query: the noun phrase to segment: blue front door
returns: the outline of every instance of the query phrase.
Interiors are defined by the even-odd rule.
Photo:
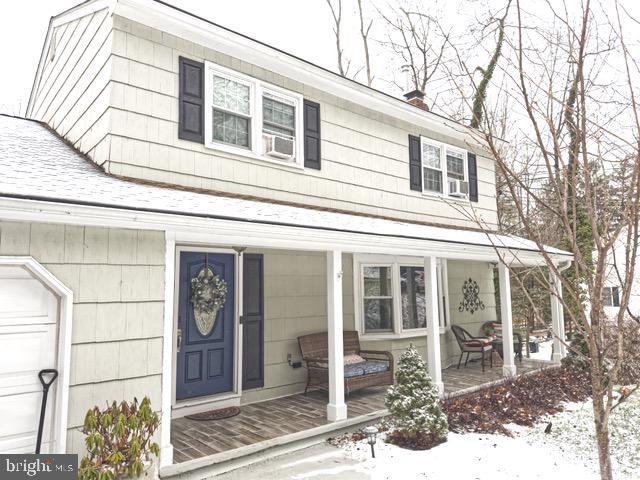
[[[197,252],[181,252],[179,266],[179,304],[176,394],[176,400],[231,391],[233,387],[234,355],[235,291],[235,258],[233,254]],[[194,281],[199,275],[201,279],[208,276],[218,287],[216,291],[220,293],[220,285],[226,285],[226,298],[218,310],[212,328],[210,322],[214,315],[202,314],[206,310],[194,308]],[[196,280],[196,286],[203,284]]]

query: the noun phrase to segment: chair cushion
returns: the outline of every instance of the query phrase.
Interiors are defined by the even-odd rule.
[[[365,374],[370,374],[384,372],[389,370],[389,362],[382,360],[368,360],[364,362],[363,367]]]
[[[354,364],[346,365],[344,367],[344,377],[349,378],[388,371],[389,370],[389,366],[388,362],[384,361],[374,360],[367,360],[362,362]]]
[[[364,375],[364,371],[363,364],[365,362],[361,362],[363,363],[346,365],[344,367],[344,376],[345,378],[349,378],[356,377]]]
[[[361,363],[365,361],[360,355],[355,354],[351,354],[349,355],[344,355],[344,365],[349,365],[354,364]]]
[[[476,338],[478,339],[467,340],[463,342],[464,348],[465,351],[478,352],[492,350],[492,340],[488,338]]]

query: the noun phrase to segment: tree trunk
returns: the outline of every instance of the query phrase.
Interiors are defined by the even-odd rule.
[[[593,407],[594,415],[594,419],[599,460],[600,474],[601,480],[613,480],[610,452],[609,429],[608,422],[606,419],[605,390],[602,386],[602,375],[592,372]]]

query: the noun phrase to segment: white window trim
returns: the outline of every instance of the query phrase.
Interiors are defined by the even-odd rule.
[[[268,83],[205,60],[205,147],[214,150],[272,163],[282,166],[291,167],[300,169],[304,168],[303,96],[299,94]],[[251,114],[250,129],[250,148],[246,148],[214,141],[213,137],[213,117],[212,113],[213,101],[213,85],[212,78],[214,74],[236,81],[250,87],[250,110]],[[281,160],[262,154],[263,145],[262,132],[263,123],[262,104],[264,92],[288,100],[293,103],[295,108],[295,159],[291,161]]]
[[[463,197],[456,197],[448,194],[447,171],[447,151],[457,152],[463,154],[464,168],[464,181],[469,182],[468,175],[468,152],[464,149],[430,139],[420,135],[420,146],[421,174],[422,194],[425,196],[440,198],[450,201],[465,203],[470,203],[469,196]],[[423,159],[423,145],[429,145],[440,149],[440,162],[441,168],[439,169],[442,173],[442,192],[436,192],[425,188],[424,173],[424,168],[436,169],[425,165]]]
[[[419,267],[424,268],[424,259],[419,257],[360,254],[353,255],[354,303],[355,325],[360,337],[367,340],[383,340],[422,337],[427,335],[428,328],[420,328],[404,330],[402,326],[402,309],[400,291],[400,267]],[[374,267],[392,267],[393,321],[393,332],[381,332],[366,333],[363,308],[364,300],[364,278],[362,274],[364,267]],[[439,291],[444,293],[444,300],[445,308],[449,313],[449,298],[447,274],[447,259],[438,259],[438,285]],[[445,334],[451,322],[440,307],[442,303],[438,298],[440,334]]]
[[[618,309],[620,308],[619,301],[621,293],[621,289],[619,286],[613,285],[609,285],[611,286],[603,286],[602,297],[603,297],[601,302],[602,302],[603,307],[608,308],[614,308]],[[605,291],[605,290],[609,290],[610,295],[611,299],[611,305],[607,305],[604,303]],[[615,305],[613,293],[614,288],[618,290],[618,305]]]

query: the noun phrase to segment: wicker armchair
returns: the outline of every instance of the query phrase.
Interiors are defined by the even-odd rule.
[[[497,343],[496,352],[497,350],[501,358],[503,358],[502,337],[502,331],[500,322],[489,321],[482,324],[481,330],[482,334],[489,336],[495,336]],[[523,356],[523,348],[524,342],[521,334],[517,332],[513,332],[513,347],[515,356],[521,363]]]
[[[380,385],[393,385],[394,373],[393,355],[389,352],[385,351],[361,350],[357,331],[343,331],[343,355],[360,355],[365,361],[374,360],[386,362],[387,366],[385,370],[345,377],[344,382],[345,393],[348,395],[352,392],[371,386]],[[328,390],[328,380],[329,376],[328,365],[328,337],[326,332],[298,336],[298,341],[302,356],[307,365],[308,377],[305,389],[305,395],[308,389],[313,387]]]
[[[461,351],[461,353],[457,367],[458,370],[461,364],[462,358],[465,353],[467,354],[465,362],[465,367],[466,367],[471,353],[481,353],[482,371],[485,372],[485,359],[488,355],[490,362],[491,369],[493,367],[492,346],[490,339],[481,337],[474,337],[465,329],[457,325],[452,325],[451,329],[454,334]]]

